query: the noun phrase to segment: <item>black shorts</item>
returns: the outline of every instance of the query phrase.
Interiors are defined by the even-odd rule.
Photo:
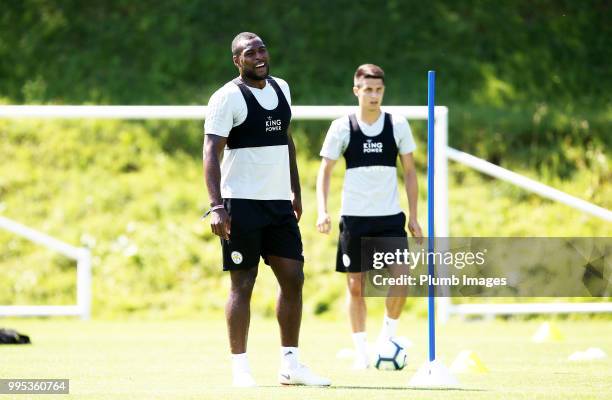
[[[247,269],[258,266],[260,255],[269,266],[268,256],[275,256],[304,261],[301,236],[296,218],[290,200],[261,200],[239,199],[224,199],[224,205],[231,219],[231,231],[229,240],[221,239],[223,258],[223,271]]]
[[[340,230],[337,253],[336,267],[336,271],[341,272],[362,272],[371,268],[362,268],[361,261],[361,256],[362,246],[361,239],[369,237],[388,237],[407,238],[407,234],[405,230],[406,218],[405,213],[401,212],[395,215],[366,217],[356,216],[342,216],[340,220]],[[406,239],[406,250],[408,244]]]

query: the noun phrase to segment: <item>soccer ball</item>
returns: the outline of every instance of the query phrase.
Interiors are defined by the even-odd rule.
[[[404,346],[393,339],[389,339],[378,346],[377,353],[375,359],[375,367],[380,370],[400,370],[405,367],[407,359],[407,353]]]

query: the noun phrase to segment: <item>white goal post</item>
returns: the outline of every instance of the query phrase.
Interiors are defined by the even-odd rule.
[[[456,161],[496,178],[504,180],[525,189],[607,221],[612,221],[612,212],[608,210],[466,153],[448,147],[448,109],[444,106],[435,106],[435,193],[436,237],[450,237],[449,224],[448,185],[448,159]],[[203,106],[8,106],[0,105],[0,118],[46,118],[81,119],[85,118],[102,119],[192,119],[201,120],[205,118],[207,108]],[[443,321],[453,314],[461,315],[478,314],[490,315],[501,314],[597,312],[612,312],[612,303],[529,303],[483,304],[453,304],[450,297],[439,297],[437,301],[439,318]],[[297,120],[327,120],[337,118],[354,111],[355,106],[292,106],[292,119]],[[411,120],[427,120],[427,106],[385,106],[382,110],[400,114]],[[90,262],[86,263],[84,253],[79,253],[84,266],[78,270],[89,271],[87,279],[83,278],[83,282],[90,287]],[[6,315],[7,306],[0,306],[0,315]],[[77,309],[66,309],[75,314]]]
[[[4,217],[0,216],[0,228],[6,230],[29,240],[33,242],[44,246],[76,261],[77,277],[76,289],[77,289],[77,305],[0,305],[0,316],[79,316],[83,319],[89,319],[91,315],[91,255],[88,249],[84,248],[79,248],[66,243]]]

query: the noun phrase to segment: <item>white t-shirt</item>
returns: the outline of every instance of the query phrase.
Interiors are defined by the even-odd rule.
[[[291,190],[288,145],[231,149],[225,148],[221,168],[221,194],[223,198],[239,198],[261,200],[291,200]],[[232,82],[228,82],[211,96],[208,105],[208,111],[204,125],[204,134],[213,134],[218,136],[227,137],[233,127],[240,125],[246,120],[248,112],[247,104],[238,86]],[[265,109],[272,110],[278,106],[278,97],[271,84],[267,83],[263,89],[246,86],[254,95],[259,104]],[[287,82],[279,78],[274,77],[282,91],[289,105],[291,105],[290,91]]]
[[[346,169],[342,195],[342,201],[341,216],[379,216],[392,215],[401,212],[398,191],[397,172],[395,167],[383,166],[370,166]],[[319,155],[337,161],[347,148],[350,138],[350,124],[348,115],[332,121]],[[417,148],[408,122],[403,116],[391,114],[394,137],[397,145],[399,154],[407,154],[412,152]],[[383,132],[384,120],[384,111],[376,121],[371,126],[357,118],[356,118],[360,128],[364,135],[373,137]]]

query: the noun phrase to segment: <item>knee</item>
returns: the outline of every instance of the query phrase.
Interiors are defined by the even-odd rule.
[[[348,292],[351,297],[362,297],[362,284],[361,279],[357,278],[349,278],[348,281]]]
[[[232,280],[231,290],[233,295],[241,297],[250,297],[256,280],[257,274],[256,272],[253,273],[245,274],[239,278]]]
[[[285,279],[284,285],[281,285],[281,289],[285,290],[286,289],[294,293],[299,293],[301,294],[304,283],[304,274],[302,268],[297,269]]]

